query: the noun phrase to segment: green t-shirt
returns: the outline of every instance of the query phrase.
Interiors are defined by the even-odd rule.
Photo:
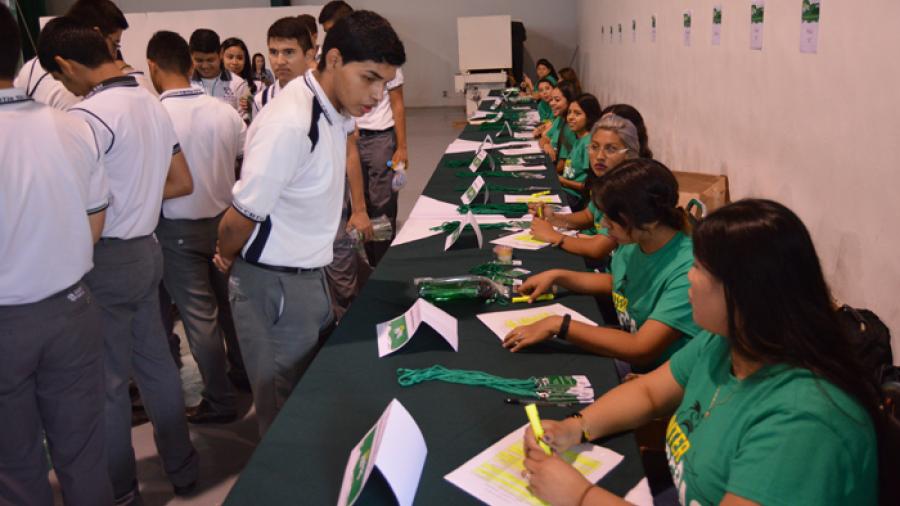
[[[587,207],[588,211],[591,213],[593,222],[593,227],[579,231],[583,235],[601,235],[608,236],[608,229],[602,226],[601,222],[604,215],[595,205],[591,200]]]
[[[547,134],[553,148],[558,150],[558,159],[568,159],[570,150],[577,140],[574,133],[570,130],[564,118],[560,116],[555,118]],[[559,138],[562,134],[562,139]]]
[[[581,137],[577,138],[571,150],[570,155],[566,162],[563,177],[576,182],[584,182],[587,178],[590,167],[588,152],[588,146],[590,142],[590,135],[586,134]]]
[[[682,336],[678,339],[651,365],[650,370],[663,363],[676,351],[701,332],[693,319],[688,293],[689,283],[687,275],[694,262],[692,239],[679,231],[664,247],[649,255],[642,252],[637,243],[621,245],[613,254],[610,269],[613,279],[613,301],[622,329],[635,334],[647,320],[655,320],[681,332]]]
[[[542,100],[539,103],[537,108],[541,122],[551,120],[553,119],[553,115],[552,110],[548,103]]]
[[[685,391],[682,403],[669,423],[666,436],[667,458],[681,504],[718,504],[727,492],[764,505],[823,505],[827,504],[872,505],[877,504],[877,441],[871,420],[865,410],[846,393],[808,370],[781,365],[767,366],[744,380],[737,380],[731,372],[731,356],[726,338],[704,332],[671,358],[670,366],[674,377]]]

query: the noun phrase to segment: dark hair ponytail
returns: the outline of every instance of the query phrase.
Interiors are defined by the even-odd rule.
[[[680,231],[689,232],[685,211],[678,207],[678,183],[671,171],[663,164],[652,159],[638,158],[625,161],[596,180],[592,188],[592,199],[597,208],[606,214],[609,219],[628,229],[641,229],[655,222]]]

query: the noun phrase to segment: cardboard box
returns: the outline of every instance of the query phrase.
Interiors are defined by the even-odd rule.
[[[679,185],[679,206],[686,207],[691,199],[697,199],[705,205],[707,214],[729,203],[730,201],[727,176],[721,175],[715,175],[691,172],[673,171]]]

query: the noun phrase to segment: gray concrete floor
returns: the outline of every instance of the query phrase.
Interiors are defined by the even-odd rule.
[[[196,495],[189,498],[176,498],[162,468],[153,438],[152,425],[146,423],[133,429],[132,434],[142,498],[146,506],[207,505],[218,505],[222,503],[251,455],[259,439],[252,399],[249,394],[240,394],[238,402],[241,419],[228,425],[190,425],[192,441],[200,455],[200,478]],[[416,108],[407,110],[409,157],[408,184],[400,193],[398,221],[405,221],[447,146],[460,132],[452,123],[464,120],[464,111],[460,108]],[[199,404],[202,384],[196,364],[191,356],[180,321],[174,330],[181,338],[181,352],[184,365],[181,370],[186,406]],[[50,473],[56,498],[55,504],[62,505],[57,482]]]

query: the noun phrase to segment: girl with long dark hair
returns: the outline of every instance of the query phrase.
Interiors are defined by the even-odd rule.
[[[601,108],[599,101],[592,94],[581,94],[569,105],[566,122],[569,130],[573,132],[576,140],[571,149],[569,158],[566,160],[563,172],[559,179],[561,184],[575,199],[570,199],[570,203],[577,205],[581,203],[581,199],[584,192],[584,183],[590,170],[590,163],[588,149],[591,139],[591,133],[594,126],[600,118]]]
[[[681,504],[718,504],[728,506],[767,504],[877,504],[879,451],[875,429],[881,425],[877,389],[838,322],[810,234],[799,218],[783,205],[767,200],[743,200],[714,211],[694,232],[696,262],[690,273],[690,298],[695,321],[707,331],[651,373],[614,388],[576,416],[560,422],[545,422],[545,441],[558,453],[586,438],[590,440],[638,427],[654,418],[671,417],[666,435],[667,457]],[[545,456],[529,430],[526,435],[526,475],[535,494],[553,504],[620,504],[623,500],[590,483],[557,456]]]

